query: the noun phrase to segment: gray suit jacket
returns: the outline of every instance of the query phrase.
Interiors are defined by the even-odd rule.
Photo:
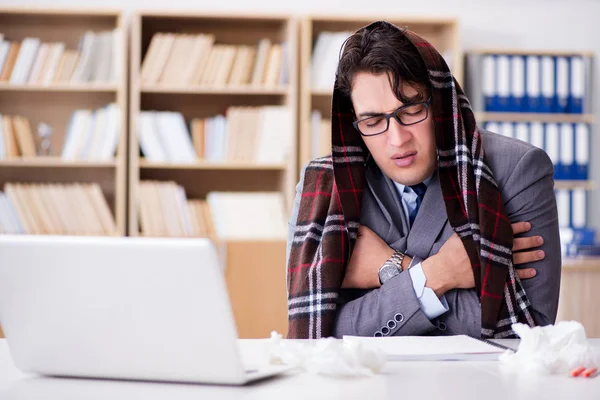
[[[558,304],[561,268],[561,259],[557,211],[554,193],[553,168],[552,162],[544,151],[521,141],[484,131],[482,135],[488,165],[493,172],[504,201],[505,208],[511,222],[529,221],[533,227],[525,236],[541,235],[544,239],[543,249],[547,255],[543,261],[517,266],[521,268],[534,267],[538,273],[535,277],[522,282],[532,306],[533,315],[539,326],[555,323]],[[450,310],[431,322],[421,310],[409,273],[403,272],[385,283],[381,288],[370,290],[341,290],[334,334],[337,338],[346,335],[372,336],[383,328],[390,335],[450,335],[463,334],[480,335],[481,316],[479,300],[475,289],[454,289],[445,294]],[[382,238],[391,247],[414,257],[413,264],[436,254],[453,232],[448,221],[440,185],[436,174],[430,183],[412,228],[410,230],[399,198],[391,180],[384,175],[374,163],[369,163],[366,172],[366,181],[361,212],[361,224],[370,228]],[[297,216],[303,182],[301,177],[290,223],[291,236]],[[288,255],[292,237],[288,237]]]

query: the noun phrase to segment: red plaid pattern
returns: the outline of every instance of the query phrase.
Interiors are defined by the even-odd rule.
[[[512,264],[512,228],[503,206],[503,202],[491,170],[487,167],[480,134],[469,102],[441,56],[430,43],[407,29],[404,33],[416,47],[428,69],[432,93],[432,108],[438,152],[438,172],[450,224],[461,238],[473,267],[477,291],[480,295],[482,322],[482,337],[506,338],[516,336],[511,327],[512,323],[522,322],[534,327],[535,323],[529,309],[530,304]],[[360,136],[353,127],[352,105],[350,99],[334,89],[332,107],[332,155],[309,162],[305,172],[303,191],[288,266],[288,282],[289,338],[320,338],[332,335],[338,295],[344,275],[345,267],[353,248],[359,224],[362,192],[364,185],[364,157],[366,150]]]

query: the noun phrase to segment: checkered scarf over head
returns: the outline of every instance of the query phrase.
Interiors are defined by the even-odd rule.
[[[481,336],[489,338],[516,337],[511,328],[512,323],[521,322],[534,326],[535,322],[529,309],[530,305],[512,262],[512,228],[503,206],[503,201],[492,172],[487,165],[480,134],[470,104],[442,57],[430,43],[412,32],[404,30],[404,34],[419,52],[428,70],[432,97],[432,109],[438,153],[438,172],[449,222],[462,241],[471,262],[481,306]],[[362,193],[365,185],[365,159],[366,149],[360,135],[354,128],[351,100],[336,89],[333,94],[332,109],[332,155],[309,162],[305,172],[302,194],[288,265],[288,296],[289,338],[320,338],[332,335],[338,297],[347,264],[355,242],[359,225]],[[376,22],[362,29],[372,29],[382,22]]]

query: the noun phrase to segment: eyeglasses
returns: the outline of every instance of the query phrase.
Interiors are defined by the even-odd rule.
[[[403,105],[391,113],[374,116],[355,121],[353,123],[354,128],[363,136],[375,136],[386,132],[389,128],[390,118],[394,118],[398,123],[404,126],[408,126],[417,124],[428,118],[428,110],[431,103],[431,96],[427,100],[413,104]]]

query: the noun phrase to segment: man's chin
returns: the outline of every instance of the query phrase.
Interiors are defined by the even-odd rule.
[[[411,173],[410,174],[408,170],[406,174],[401,174],[397,173],[388,175],[394,182],[404,185],[408,186],[415,185],[424,181],[429,177],[415,171],[415,173]]]

